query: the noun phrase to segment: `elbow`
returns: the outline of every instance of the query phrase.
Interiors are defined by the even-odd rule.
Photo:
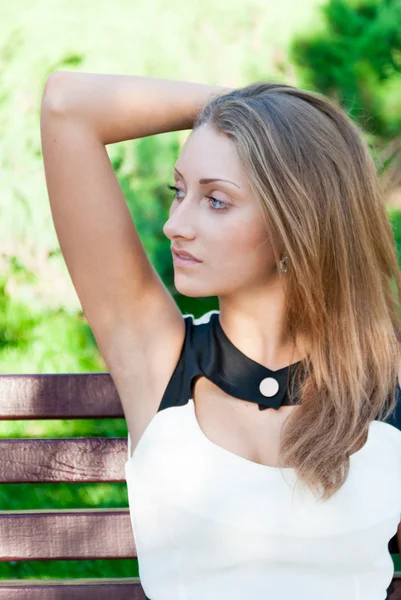
[[[65,110],[65,90],[66,72],[56,71],[50,75],[46,81],[43,92],[41,102],[41,112],[48,112],[56,114],[62,114]]]

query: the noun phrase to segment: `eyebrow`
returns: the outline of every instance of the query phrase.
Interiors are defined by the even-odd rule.
[[[203,185],[204,184],[208,184],[217,181],[221,181],[229,183],[241,189],[239,185],[231,181],[225,179],[211,178],[203,178],[199,180],[199,184]],[[184,179],[183,175],[180,172],[175,166],[174,170]]]

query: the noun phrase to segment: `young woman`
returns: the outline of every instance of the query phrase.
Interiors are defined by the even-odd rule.
[[[393,237],[374,163],[359,129],[334,102],[318,94],[282,84],[259,82],[237,89],[146,77],[56,72],[47,81],[42,99],[41,130],[45,172],[54,225],[72,281],[120,396],[129,432],[129,453],[125,468],[142,586],[150,600],[244,600],[384,600],[395,569],[387,545],[401,528],[401,378],[399,305],[401,281]],[[107,144],[182,129],[192,129],[172,171],[174,195],[164,233],[171,242],[176,290],[190,297],[218,296],[219,308],[198,318],[182,314],[147,258],[109,160]]]

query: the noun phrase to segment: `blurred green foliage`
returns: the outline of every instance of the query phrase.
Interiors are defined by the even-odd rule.
[[[348,114],[363,126],[366,132],[389,139],[401,132],[401,98],[400,94],[401,78],[401,2],[397,0],[347,0],[331,0],[320,8],[324,18],[324,25],[317,30],[295,38],[291,44],[291,58],[300,69],[301,84],[307,87],[312,87],[329,96],[333,97],[341,104]]]
[[[360,1],[286,0],[266,6],[263,0],[231,0],[229,12],[222,1],[204,0],[200,5],[176,0],[167,6],[156,0],[133,4],[128,0],[117,0],[112,4],[59,0],[56,8],[53,0],[32,3],[25,0],[0,5],[0,71],[3,79],[0,94],[0,240],[0,352],[2,373],[39,373],[107,371],[73,289],[59,247],[51,219],[44,179],[39,132],[39,107],[45,80],[55,69],[140,74],[239,87],[255,79],[283,81],[320,91],[339,100],[349,115],[363,125],[370,146],[382,149],[399,135],[401,119],[401,76],[400,1]],[[162,232],[172,197],[165,184],[172,183],[172,167],[189,132],[177,132],[136,140],[106,148],[147,254],[183,312],[197,316],[218,307],[216,298],[191,299],[175,294],[169,241]],[[21,485],[2,486],[0,509],[106,507],[127,506],[126,484],[75,484]],[[0,563],[0,578],[99,577],[138,576],[136,561],[66,561],[50,562]],[[0,423],[0,437],[24,437],[127,436],[124,419],[107,420],[7,422]],[[388,209],[401,261],[401,210]],[[393,155],[377,162],[383,171],[391,167]]]

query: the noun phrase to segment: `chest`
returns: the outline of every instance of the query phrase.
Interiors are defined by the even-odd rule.
[[[286,421],[300,406],[282,406],[278,409],[271,408],[261,411],[257,404],[238,399],[226,393],[213,383],[201,375],[194,382],[192,388],[192,395],[197,423],[205,436],[214,444],[250,461],[269,466],[277,466],[280,454],[280,441],[283,434]]]

